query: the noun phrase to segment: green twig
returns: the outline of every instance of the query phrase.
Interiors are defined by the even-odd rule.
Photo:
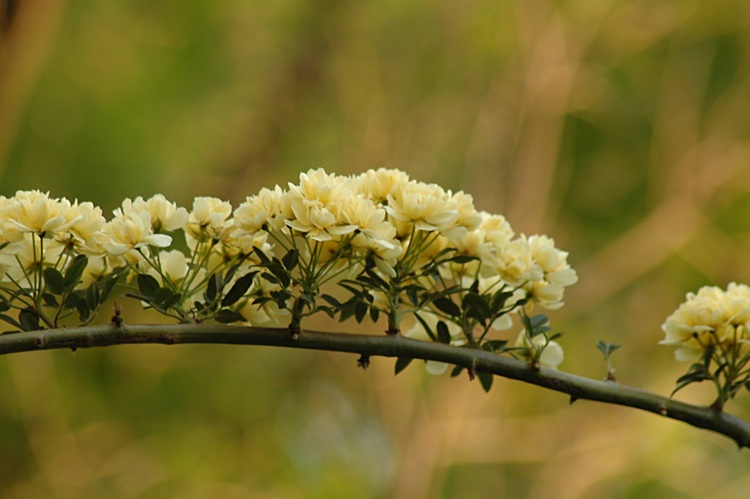
[[[77,349],[127,344],[184,344],[188,343],[258,345],[356,353],[365,358],[376,356],[423,359],[448,363],[528,383],[567,394],[574,400],[589,400],[636,408],[721,434],[735,441],[740,448],[750,447],[750,424],[725,412],[673,400],[660,395],[608,381],[599,381],[542,367],[537,370],[531,368],[527,362],[500,356],[481,350],[415,340],[396,335],[382,336],[306,331],[296,339],[291,338],[286,329],[260,328],[207,324],[151,325],[127,325],[123,324],[37,331],[0,335],[0,354],[4,354],[64,348]]]

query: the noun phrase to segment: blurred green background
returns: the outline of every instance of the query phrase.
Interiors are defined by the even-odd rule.
[[[614,356],[619,381],[668,395],[686,366],[673,362],[671,349],[658,346],[661,324],[690,291],[702,285],[750,281],[750,3],[740,1],[648,0],[289,1],[4,1],[0,1],[0,192],[37,188],[59,196],[93,201],[109,212],[124,198],[160,192],[186,206],[198,195],[220,196],[236,204],[265,186],[295,181],[300,171],[319,166],[343,174],[384,166],[403,169],[417,179],[472,193],[479,209],[505,214],[518,232],[550,234],[567,251],[581,281],[568,292],[566,308],[551,314],[553,324],[565,332],[566,371],[597,378],[606,374],[594,345],[600,339],[625,345]],[[225,346],[139,346],[12,355],[0,359],[0,496],[10,498],[461,498],[465,497],[592,498],[745,498],[750,487],[750,451],[739,452],[727,439],[643,412],[582,402],[569,406],[564,396],[498,378],[489,396],[464,378],[430,377],[416,364],[394,379],[392,360],[376,359],[365,373],[350,355]],[[681,400],[710,403],[710,392],[698,386],[680,393]],[[750,419],[750,393],[729,404],[729,412]],[[159,318],[127,310],[126,320],[148,322]]]

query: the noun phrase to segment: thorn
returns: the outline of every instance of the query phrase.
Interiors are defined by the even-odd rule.
[[[397,335],[400,333],[400,329],[398,328],[390,328],[385,331],[387,335],[391,336],[396,335]]]
[[[116,327],[122,327],[123,319],[121,313],[121,309],[118,303],[115,302],[113,305],[113,314],[111,318],[111,324]]]
[[[77,346],[76,348],[75,346],[70,348],[72,354],[75,354],[77,350]]]
[[[477,373],[476,366],[476,362],[473,358],[471,364],[467,369],[470,381],[473,381],[476,377]]]
[[[571,394],[569,401],[569,405],[571,405],[577,401],[579,399]]]
[[[531,364],[531,369],[535,372],[539,372],[541,369],[541,363],[538,361],[533,361]]]
[[[357,361],[357,366],[363,369],[363,370],[367,370],[370,364],[370,359],[369,355],[361,354],[361,355]]]
[[[614,373],[614,370],[609,370],[607,376],[606,381],[616,382],[617,381]]]
[[[665,416],[666,417],[668,413],[665,405],[663,405],[659,407],[658,412],[661,416]]]
[[[288,328],[291,335],[292,340],[297,341],[299,340],[301,333],[301,329],[299,325],[294,325],[290,324]]]

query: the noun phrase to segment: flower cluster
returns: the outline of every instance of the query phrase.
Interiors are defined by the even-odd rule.
[[[660,343],[664,345],[676,346],[675,356],[677,360],[693,362],[689,372],[679,379],[676,391],[691,383],[709,380],[715,384],[718,392],[717,406],[720,407],[750,380],[750,371],[747,367],[750,360],[750,287],[743,284],[730,283],[726,290],[713,286],[702,287],[697,293],[688,293],[686,299],[675,312],[670,315],[662,327],[666,337]]]
[[[397,333],[404,315],[414,315],[416,324],[431,339],[481,347],[489,330],[507,329],[513,324],[509,314],[534,303],[551,310],[562,306],[565,288],[577,281],[564,252],[556,248],[550,237],[517,235],[504,217],[476,210],[471,195],[410,179],[406,173],[389,169],[370,170],[360,175],[340,176],[317,169],[301,174],[297,183],[261,189],[234,209],[229,202],[209,197],[197,197],[189,211],[159,195],[126,199],[107,222],[95,205],[53,198],[40,191],[20,191],[10,198],[0,197],[0,290],[2,312],[18,309],[18,320],[5,313],[0,318],[19,328],[58,327],[63,319],[77,312],[82,323],[90,320],[116,281],[147,306],[183,322],[215,320],[265,326],[287,325],[296,334],[303,318],[321,311],[341,319],[387,316],[389,333]],[[520,338],[508,349],[493,343],[491,349],[531,353],[527,357],[555,365],[563,355],[540,354],[552,342],[545,329],[525,328]]]

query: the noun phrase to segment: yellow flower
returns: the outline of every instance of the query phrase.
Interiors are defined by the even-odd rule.
[[[232,214],[232,207],[230,203],[214,197],[196,197],[185,228],[186,235],[194,239],[201,239],[204,234],[213,239],[221,239],[227,229],[233,227],[229,219]]]
[[[0,265],[6,269],[2,279],[7,282],[13,281],[23,288],[33,288],[35,284],[34,280],[43,267],[52,266],[58,263],[66,247],[54,240],[46,240],[42,241],[34,234],[28,234],[20,240],[11,244],[0,253]]]
[[[522,235],[518,238],[512,241],[500,249],[498,257],[498,273],[510,286],[517,286],[527,282],[541,280],[543,276],[542,268],[535,262],[532,255],[530,246],[526,237]]]
[[[284,221],[286,225],[297,231],[305,234],[311,239],[319,241],[328,241],[340,236],[353,233],[358,227],[351,224],[339,224],[336,215],[319,201],[313,201],[302,198],[293,198],[291,207],[294,214],[294,219]]]
[[[410,182],[405,184],[399,184],[393,193],[388,196],[386,211],[395,223],[398,233],[401,237],[409,235],[413,229],[424,231],[431,231],[447,229],[458,216],[458,212],[452,205],[446,192],[439,186],[435,184],[428,184],[417,182]]]
[[[562,348],[556,341],[549,341],[544,348],[539,359],[540,363],[544,366],[555,370],[564,360],[564,353]],[[543,335],[538,335],[531,339],[528,336],[527,332],[523,330],[516,339],[515,347],[528,349],[522,355],[528,360],[533,359],[533,351],[544,346],[546,340]]]
[[[43,193],[37,190],[31,191],[18,191],[14,197],[9,199],[3,197],[0,203],[0,219],[4,220],[5,238],[9,241],[18,241],[22,239],[24,233],[33,233],[52,238],[65,231],[79,221],[82,215],[68,217],[68,211],[72,206],[66,198],[58,199],[50,198],[48,193]]]
[[[279,228],[278,218],[283,218],[282,199],[284,196],[284,191],[277,185],[274,190],[262,188],[258,194],[253,196],[247,197],[246,201],[239,205],[234,214],[235,223],[238,228],[248,232],[254,232],[262,229],[264,225],[268,224],[275,228]]]
[[[111,255],[117,256],[126,254],[132,250],[149,246],[166,247],[170,245],[172,240],[170,236],[162,234],[154,234],[152,230],[151,214],[147,211],[123,213],[119,208],[115,212],[115,216],[104,228],[108,238],[103,244],[104,249]]]
[[[388,196],[396,192],[402,185],[407,184],[410,180],[408,174],[402,171],[395,169],[390,169],[380,168],[376,170],[371,169],[355,178],[357,190],[363,194],[367,198],[377,203],[382,204],[388,200]]]

